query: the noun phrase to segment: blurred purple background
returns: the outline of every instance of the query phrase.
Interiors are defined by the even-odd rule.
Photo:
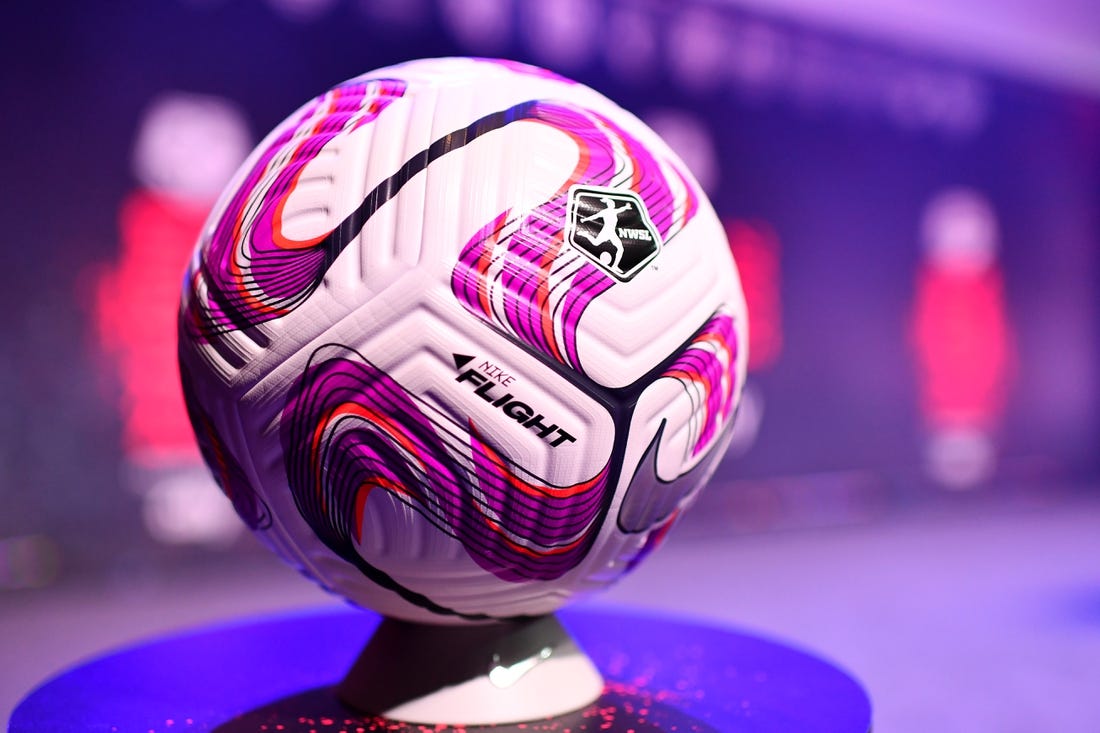
[[[5,189],[0,208],[7,230],[0,294],[0,507],[0,658],[16,671],[0,679],[0,713],[56,665],[138,634],[231,614],[322,600],[314,590],[282,569],[247,535],[198,462],[175,383],[174,314],[179,278],[202,219],[233,169],[262,135],[304,101],[346,77],[409,58],[450,55],[504,56],[548,67],[595,87],[649,122],[676,147],[707,190],[726,226],[745,281],[752,320],[751,371],[734,446],[699,504],[674,534],[666,554],[610,594],[611,602],[653,604],[766,629],[824,648],[863,677],[879,705],[881,730],[1096,730],[1100,713],[1072,693],[1100,686],[1100,572],[1095,565],[1100,527],[1100,318],[1100,6],[1088,0],[863,1],[828,7],[805,0],[670,3],[623,0],[166,0],[160,3],[18,5],[1,30]],[[729,596],[675,589],[685,563],[728,576]],[[979,706],[940,677],[958,673],[971,689],[998,673],[994,705]],[[989,618],[1033,613],[1056,629],[986,625]],[[89,623],[101,633],[57,635],[56,626]],[[982,648],[963,653],[962,639],[980,639]]]

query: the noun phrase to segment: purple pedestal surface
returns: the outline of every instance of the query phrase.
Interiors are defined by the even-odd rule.
[[[559,618],[606,678],[606,688],[598,701],[575,713],[521,724],[478,727],[417,726],[355,713],[338,703],[334,690],[377,625],[379,617],[364,611],[334,609],[264,618],[195,631],[126,648],[62,673],[31,692],[14,711],[9,728],[10,733],[42,733],[46,731],[102,731],[110,733],[172,733],[185,731],[323,733],[494,731],[585,733],[705,732],[772,733],[867,733],[872,725],[869,697],[851,676],[817,657],[776,642],[727,629],[621,611],[574,608],[559,613]]]

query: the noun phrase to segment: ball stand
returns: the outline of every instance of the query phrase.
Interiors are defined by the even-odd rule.
[[[512,723],[556,716],[581,709],[598,699],[605,685],[596,667],[573,640],[555,616],[549,615],[528,620],[465,626],[419,624],[384,618],[335,692],[342,702],[355,710],[409,723],[481,725]]]
[[[868,733],[872,717],[868,696],[854,679],[828,662],[789,646],[735,630],[621,610],[572,607],[555,615],[606,680],[597,700],[584,706],[582,698],[591,694],[592,671],[581,672],[584,657],[561,634],[553,617],[510,626],[429,628],[383,620],[369,612],[338,608],[265,618],[244,619],[234,624],[204,628],[118,650],[60,673],[28,694],[15,710],[8,725],[11,733],[95,730],[116,733],[178,733],[203,730],[218,733],[467,733],[732,733]],[[455,724],[493,706],[499,695],[514,696],[526,722],[479,726]],[[454,718],[437,725],[403,722],[400,718],[439,719],[448,686],[460,701]],[[539,707],[547,697],[581,709],[558,714]],[[584,676],[586,693],[559,694],[554,686],[571,689]],[[385,711],[389,716],[356,712],[352,708]]]

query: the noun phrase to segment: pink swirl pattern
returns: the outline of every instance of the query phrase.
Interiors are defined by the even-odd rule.
[[[403,531],[407,526],[375,527],[366,522],[367,501],[373,492],[384,491],[445,535],[457,539],[478,566],[509,582],[557,579],[580,563],[594,543],[610,500],[607,465],[592,478],[572,486],[556,487],[527,474],[511,464],[470,426],[470,434],[436,414],[389,376],[349,347],[333,344],[318,348],[293,389],[283,412],[280,431],[288,483],[299,513],[330,550],[357,567],[371,580],[436,613],[453,613],[399,583],[365,560],[358,550],[365,533]]]
[[[702,415],[701,423],[697,430],[692,450],[693,457],[709,447],[730,418],[735,402],[736,383],[734,366],[738,348],[737,336],[732,316],[721,312],[711,317],[686,348],[661,376],[677,379],[682,383],[692,402],[693,413]]]
[[[557,487],[520,474],[526,473],[513,465],[483,439],[471,424],[471,445],[475,474],[482,499],[475,504],[482,520],[478,525],[481,532],[490,534],[497,554],[493,567],[482,565],[502,579],[517,582],[534,579],[553,580],[579,564],[587,554],[597,536],[606,504],[610,463],[591,478],[573,485]]]
[[[530,212],[503,211],[480,230],[464,245],[452,274],[452,292],[469,311],[558,362],[582,370],[577,341],[578,322],[588,305],[617,281],[563,242],[570,186],[579,184],[631,189],[642,198],[663,242],[667,244],[696,214],[699,202],[692,186],[670,161],[659,161],[647,147],[609,119],[594,111],[551,101],[529,102],[522,118],[552,127],[570,136],[578,149],[578,160],[573,170],[550,199]]]
[[[235,330],[242,330],[282,316],[299,306],[318,286],[334,255],[329,231],[301,241],[284,235],[282,221],[284,208],[306,167],[332,140],[376,119],[388,105],[405,93],[406,84],[396,79],[349,80],[310,102],[260,154],[222,212],[209,239],[188,274],[189,295],[182,323],[193,336],[206,339]]]

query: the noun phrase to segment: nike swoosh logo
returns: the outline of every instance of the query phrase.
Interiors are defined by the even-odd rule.
[[[491,683],[498,688],[508,688],[514,685],[525,675],[539,664],[552,656],[552,648],[544,647],[539,653],[508,666],[499,665],[499,656],[494,654],[494,666],[490,671],[488,676]]]
[[[633,534],[647,531],[667,520],[682,503],[684,499],[701,488],[709,478],[728,447],[733,420],[728,421],[721,435],[706,456],[693,468],[669,481],[661,479],[657,471],[657,457],[660,444],[668,421],[663,419],[660,426],[644,453],[626,490],[618,518],[618,526],[623,533]]]

